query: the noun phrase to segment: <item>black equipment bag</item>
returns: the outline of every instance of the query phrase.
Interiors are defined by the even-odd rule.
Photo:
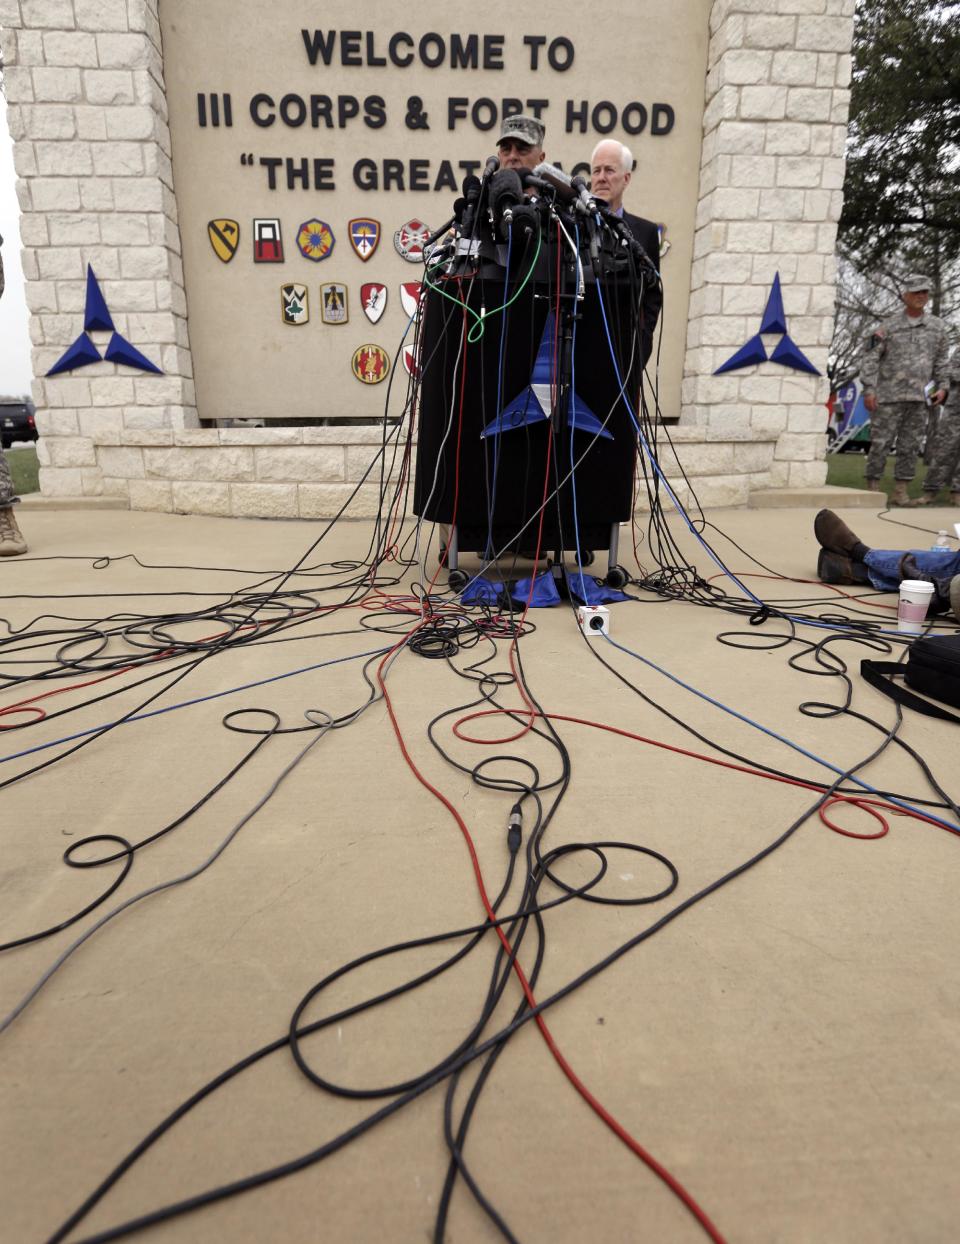
[[[901,704],[932,717],[960,724],[960,717],[920,698],[891,680],[892,677],[903,676],[908,687],[956,708],[960,708],[960,635],[926,636],[916,639],[910,649],[906,664],[865,660],[861,661],[861,675],[870,685]]]

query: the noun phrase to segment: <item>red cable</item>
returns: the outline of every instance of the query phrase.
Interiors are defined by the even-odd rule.
[[[566,714],[545,713],[535,710],[535,715],[546,719],[565,721],[606,731],[671,752],[700,760],[706,763],[765,779],[822,793],[822,786],[728,761],[653,739],[619,727]],[[874,815],[889,829],[885,820],[871,810],[875,807],[882,808],[889,813],[912,818],[952,832],[939,821],[920,812],[902,808],[889,802],[857,795],[833,794],[824,804],[820,811],[821,818],[828,827],[846,836],[868,839],[883,837],[886,833],[864,835],[842,830],[824,817],[823,812],[835,802],[851,803]],[[465,723],[482,717],[507,715],[511,710],[502,709],[488,709],[465,715],[453,722],[452,731],[462,741],[486,745],[496,745],[511,741],[513,736],[505,738],[480,739],[464,733],[460,727]],[[524,710],[512,710],[517,715]]]
[[[663,1181],[692,1214],[715,1244],[725,1244],[724,1239],[707,1215],[675,1177],[625,1129],[580,1080],[559,1049],[542,1015],[537,1014],[535,1021],[547,1046],[562,1070],[581,1096],[617,1137]],[[464,820],[449,799],[420,772],[408,751],[386,687],[383,671],[393,652],[400,648],[400,643],[382,659],[377,670],[377,679],[401,753],[414,776],[448,811],[459,827],[469,854],[481,901],[489,919],[494,922],[497,918],[490,904],[473,840]],[[537,1003],[521,965],[514,957],[513,967],[529,1005],[536,1008]],[[509,941],[499,925],[495,925],[495,931],[508,957],[513,953]]]

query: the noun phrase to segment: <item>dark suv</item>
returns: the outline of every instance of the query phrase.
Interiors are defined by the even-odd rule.
[[[35,424],[33,402],[11,401],[0,399],[0,446],[7,448],[17,441],[34,441],[39,439]]]

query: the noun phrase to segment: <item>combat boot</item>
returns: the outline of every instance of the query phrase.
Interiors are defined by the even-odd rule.
[[[956,507],[960,507],[960,492],[951,492],[950,497],[950,505]]]
[[[880,480],[877,478],[865,478],[866,486],[869,491],[876,492],[880,491]]]
[[[0,556],[14,556],[24,554],[28,551],[28,547],[19,529],[12,507],[0,508]]]
[[[912,507],[925,507],[935,505],[938,497],[938,492],[929,490],[925,490],[919,497],[908,503]]]
[[[889,505],[894,506],[908,506],[909,500],[907,489],[907,482],[903,481],[895,481],[894,488],[888,499]]]

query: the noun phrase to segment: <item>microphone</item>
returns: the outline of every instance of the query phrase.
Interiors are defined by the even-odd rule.
[[[583,177],[579,175],[571,179],[571,186],[577,194],[579,205],[585,212],[591,215],[595,214],[597,210],[596,202],[590,192],[586,182]]]
[[[498,155],[489,156],[485,163],[483,175],[484,181],[498,171],[500,166]]]
[[[502,235],[505,231],[502,226],[510,224],[514,210],[523,201],[523,187],[518,173],[511,169],[501,169],[491,179],[489,194],[489,205],[492,219]]]
[[[454,224],[459,224],[463,217],[466,202],[466,198],[458,198],[454,204],[454,215],[430,235],[424,244],[424,247],[431,246],[437,242]]]
[[[466,176],[462,184],[462,192],[465,205],[461,220],[460,233],[464,236],[469,237],[473,235],[478,207],[483,187],[480,179],[473,174]]]

